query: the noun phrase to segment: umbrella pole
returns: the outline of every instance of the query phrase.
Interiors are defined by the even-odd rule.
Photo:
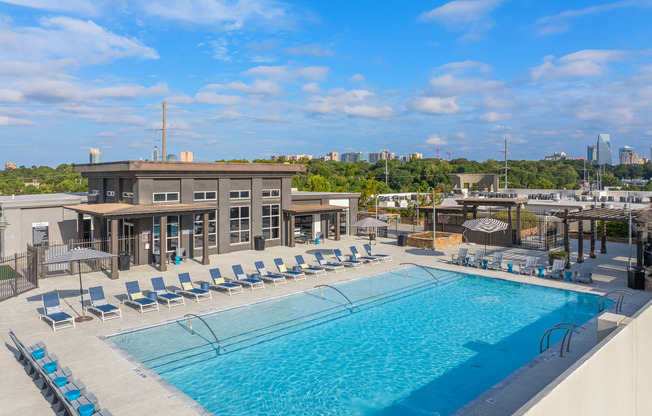
[[[83,294],[82,277],[80,260],[78,260],[79,284],[80,282],[80,295],[81,301],[82,315],[79,317],[75,318],[75,322],[80,322],[89,321],[93,319],[91,316],[87,316],[85,315],[85,311],[83,303]]]

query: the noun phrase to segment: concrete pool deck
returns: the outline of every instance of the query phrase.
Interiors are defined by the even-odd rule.
[[[193,260],[170,266],[167,272],[162,273],[149,266],[140,266],[121,273],[119,280],[110,280],[103,272],[83,275],[84,288],[102,284],[108,302],[121,307],[123,318],[102,322],[97,316],[90,322],[78,323],[77,327],[53,332],[50,326],[39,318],[42,308],[41,294],[57,290],[61,295],[63,311],[75,316],[81,313],[78,276],[64,276],[41,280],[39,288],[0,303],[0,335],[6,346],[0,350],[2,376],[0,380],[0,415],[53,415],[51,407],[17,361],[15,348],[8,335],[10,328],[26,346],[44,340],[49,352],[57,355],[62,366],[68,366],[76,378],[81,379],[98,398],[101,407],[109,409],[115,416],[148,413],[160,415],[196,415],[203,410],[184,395],[161,382],[145,367],[122,356],[99,337],[122,331],[178,319],[189,313],[201,314],[304,291],[318,284],[333,284],[398,268],[402,262],[410,262],[438,268],[533,284],[591,293],[599,295],[615,289],[626,289],[627,245],[607,243],[608,254],[598,254],[596,259],[588,259],[588,249],[585,255],[586,261],[592,263],[595,283],[591,285],[570,283],[495,271],[462,268],[448,264],[452,254],[457,254],[460,247],[468,247],[470,254],[482,246],[457,245],[433,252],[409,247],[398,247],[393,239],[380,239],[374,250],[393,255],[394,261],[357,269],[347,268],[346,272],[319,277],[308,276],[306,280],[295,282],[290,279],[286,285],[267,285],[265,290],[249,291],[231,296],[224,292],[213,292],[213,299],[199,303],[187,298],[186,305],[169,309],[161,304],[159,311],[141,314],[131,307],[119,304],[125,296],[124,282],[137,279],[143,292],[151,289],[151,277],[163,276],[168,288],[179,287],[177,273],[188,272],[194,282],[208,281],[210,268],[219,267],[225,277],[232,276],[231,265],[242,264],[245,272],[253,272],[253,261],[263,260],[269,270],[275,270],[273,259],[281,256],[289,267],[295,264],[294,255],[302,254],[308,263],[314,263],[314,251],[323,251],[328,259],[333,248],[340,248],[346,255],[349,246],[355,245],[362,251],[363,237],[345,236],[338,242],[327,240],[325,244],[269,248],[264,251],[247,251],[222,255],[211,255],[211,265],[204,266]],[[554,349],[542,355],[535,377],[523,369],[519,383],[507,383],[494,388],[461,410],[462,413],[494,415],[513,413],[595,345],[595,324],[588,326],[584,336],[574,337],[571,352],[560,360],[553,357]],[[522,262],[529,254],[541,258],[540,264],[547,263],[547,252],[489,246],[488,251],[504,251],[504,264]],[[622,313],[631,316],[652,298],[652,292],[637,291],[635,296],[626,298]],[[571,256],[572,270],[579,269],[575,263],[576,249]],[[538,348],[539,339],[533,340],[533,348]]]

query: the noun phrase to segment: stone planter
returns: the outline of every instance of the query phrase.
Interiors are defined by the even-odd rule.
[[[408,235],[407,242],[408,246],[433,250],[433,245],[432,232],[426,231],[425,232],[413,233]],[[442,232],[436,232],[436,245],[438,249],[462,243],[462,234]]]

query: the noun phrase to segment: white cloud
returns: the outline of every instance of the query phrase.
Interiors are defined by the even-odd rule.
[[[446,145],[448,142],[442,138],[437,134],[433,134],[428,137],[424,143],[427,145]]]
[[[37,9],[60,12],[69,12],[84,15],[97,15],[98,9],[97,11],[96,2],[85,0],[60,0],[56,1],[46,0],[2,0],[0,2]]]
[[[29,120],[15,118],[7,116],[0,116],[0,126],[27,126],[34,125],[35,123]]]
[[[533,80],[553,80],[571,77],[588,77],[599,76],[604,73],[606,66],[609,62],[621,61],[625,59],[631,52],[616,50],[582,50],[562,57],[556,60],[554,56],[550,55],[546,56],[543,63],[539,66],[532,69],[531,73]]]
[[[301,91],[307,93],[311,93],[316,94],[320,92],[321,92],[321,90],[318,84],[313,82],[304,85],[301,87]]]
[[[326,114],[344,113],[348,115],[372,118],[386,118],[391,116],[395,113],[389,105],[377,105],[377,97],[373,92],[365,90],[355,90],[347,91],[341,88],[336,88],[329,91],[326,96],[313,96],[310,103],[303,107],[304,111]]]
[[[187,95],[183,94],[178,94],[180,95],[175,95],[166,97],[165,100],[168,104],[190,104],[193,102],[193,98]]]
[[[133,109],[128,107],[103,108],[93,107],[77,106],[73,107],[69,106],[58,106],[54,108],[60,116],[70,116],[100,124],[114,124],[144,126],[147,124],[147,119],[139,115],[133,114]]]
[[[220,61],[227,62],[231,60],[231,57],[227,54],[229,54],[228,46],[228,42],[224,37],[219,39],[213,40],[209,42],[210,46],[212,50],[212,57]]]
[[[349,82],[356,83],[365,81],[366,78],[361,74],[355,74],[349,78]]]
[[[482,114],[478,117],[481,121],[490,122],[495,122],[507,120],[511,119],[511,115],[512,114],[508,113],[487,112],[487,113]]]
[[[462,39],[475,39],[479,37],[481,33],[487,30],[493,26],[489,16],[494,10],[502,4],[505,0],[454,0],[426,12],[421,13],[419,17],[419,21],[437,21],[445,25],[450,28],[466,30],[467,32]]]
[[[438,68],[445,69],[455,71],[459,71],[474,70],[485,73],[489,72],[492,69],[489,65],[479,61],[467,60],[466,61],[456,62],[451,62],[443,65]]]
[[[472,77],[462,78],[458,78],[451,74],[442,74],[444,75],[434,77],[430,79],[430,84],[438,95],[455,95],[471,91],[478,91],[499,88],[503,87],[506,83],[499,81],[486,80],[479,78]]]
[[[205,86],[203,89],[219,91],[235,91],[247,94],[257,95],[276,96],[281,95],[283,91],[276,82],[267,80],[256,80],[251,84],[247,84],[241,81],[237,81],[224,84],[210,84]]]
[[[314,45],[306,45],[286,48],[284,52],[295,55],[307,55],[319,57],[331,57],[335,55],[335,52],[321,45],[312,44]]]
[[[244,100],[241,96],[227,95],[221,95],[214,92],[202,91],[204,92],[198,92],[195,96],[195,102],[203,104],[218,105],[233,105],[242,103]]]
[[[0,89],[0,102],[11,103],[19,103],[24,101],[24,97],[20,91],[5,89]]]
[[[296,68],[290,68],[287,66],[259,66],[250,69],[244,72],[245,75],[254,76],[259,76],[286,81],[311,80],[317,81],[324,80],[330,72],[330,68],[322,66],[315,66]]]
[[[433,114],[456,114],[461,110],[456,102],[456,97],[422,97],[416,99],[412,104],[412,108],[416,111]]]
[[[160,83],[151,87],[146,87],[138,85],[130,85],[99,88],[89,88],[82,84],[68,81],[53,79],[36,78],[18,82],[20,91],[25,98],[38,101],[54,102],[61,101],[90,102],[96,102],[109,99],[134,99],[146,96],[159,96],[167,94],[168,90],[166,83]]]

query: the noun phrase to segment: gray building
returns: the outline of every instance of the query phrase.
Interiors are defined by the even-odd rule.
[[[66,207],[77,212],[80,236],[88,231],[80,224],[91,223],[94,236],[110,240],[110,251],[117,252],[118,240],[130,242],[119,246],[128,249],[135,264],[159,263],[162,271],[166,269],[164,252],[167,257],[178,248],[185,248],[188,257],[201,257],[204,264],[208,264],[208,254],[220,254],[253,249],[255,236],[265,236],[267,246],[294,245],[298,237],[308,234],[313,237],[339,239],[343,224],[346,233],[346,223],[357,220],[357,202],[359,194],[319,193],[297,193],[296,201],[291,189],[291,179],[297,172],[305,172],[305,166],[297,164],[255,163],[216,163],[126,161],[121,162],[74,166],[89,181],[89,193],[96,196],[96,203]]]
[[[91,148],[89,152],[89,163],[93,164],[100,163],[101,163],[101,153],[98,148]]]
[[[611,140],[609,134],[599,134],[597,144],[597,160],[598,164],[612,164],[612,145]]]
[[[351,162],[355,163],[356,162],[363,161],[364,157],[362,152],[350,152],[348,153],[343,153],[341,156],[341,161],[344,162]]]
[[[598,160],[597,145],[591,145],[587,146],[587,156],[586,161],[590,163],[595,162]]]

